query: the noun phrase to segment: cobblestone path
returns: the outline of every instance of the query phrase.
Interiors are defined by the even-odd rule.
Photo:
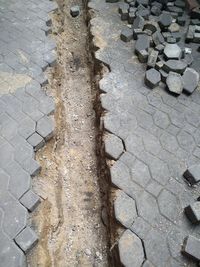
[[[41,86],[48,82],[43,73],[46,68],[53,65],[56,59],[54,53],[55,43],[46,36],[50,31],[51,20],[48,13],[56,9],[56,4],[47,0],[38,0],[30,1],[22,0],[18,1],[14,0],[0,0],[0,113],[0,267],[19,267],[26,266],[26,259],[25,255],[32,247],[36,243],[38,238],[34,231],[27,225],[28,213],[34,210],[40,201],[39,197],[31,190],[31,178],[39,173],[40,167],[34,158],[34,152],[40,148],[53,136],[54,124],[52,119],[49,115],[53,113],[54,109],[54,103],[52,99],[46,95]]]
[[[159,267],[196,266],[193,262],[188,260],[180,252],[185,237],[190,234],[199,238],[200,228],[191,224],[184,214],[184,208],[195,201],[200,193],[199,187],[191,188],[185,182],[182,176],[187,167],[200,162],[200,93],[198,88],[191,96],[182,95],[175,97],[167,93],[163,86],[150,90],[144,86],[145,67],[137,61],[134,51],[134,42],[124,43],[119,39],[123,24],[118,13],[118,3],[107,3],[101,0],[91,0],[88,5],[91,12],[94,16],[90,23],[90,30],[93,37],[93,42],[95,49],[96,63],[102,62],[111,70],[104,74],[99,83],[100,99],[103,111],[102,115],[104,131],[104,140],[105,150],[110,168],[110,175],[112,184],[116,189],[116,200],[114,204],[115,216],[119,223],[124,227],[118,242],[120,260],[126,266],[131,266],[132,261],[137,266],[155,266]]]

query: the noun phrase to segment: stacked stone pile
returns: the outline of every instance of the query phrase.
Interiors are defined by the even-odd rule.
[[[119,2],[119,13],[123,21],[127,21],[129,25],[122,29],[121,38],[125,42],[135,39],[135,45],[134,50],[140,62],[147,64],[147,69],[145,77],[145,84],[152,89],[159,85],[161,81],[165,83],[169,92],[175,95],[180,95],[183,91],[188,94],[192,94],[197,87],[199,80],[199,74],[194,68],[190,67],[194,60],[192,54],[194,48],[196,53],[200,53],[200,49],[198,44],[200,44],[200,8],[194,8],[190,13],[190,17],[186,12],[185,2],[183,0],[165,1],[133,0],[125,0],[125,2]],[[192,47],[191,49],[190,43],[192,43]]]

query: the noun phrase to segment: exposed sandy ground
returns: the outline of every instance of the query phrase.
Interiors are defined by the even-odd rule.
[[[41,176],[34,179],[33,185],[36,192],[44,199],[32,217],[31,224],[37,229],[40,239],[38,245],[32,251],[29,257],[30,266],[33,267],[39,266],[44,267],[66,267],[81,266],[105,267],[109,266],[107,256],[107,238],[106,229],[101,220],[102,197],[103,193],[100,189],[97,173],[97,159],[95,153],[95,137],[96,133],[95,124],[95,114],[93,110],[94,91],[91,87],[90,72],[87,50],[87,28],[84,22],[83,10],[80,17],[76,18],[72,18],[69,13],[69,8],[73,5],[75,1],[69,0],[58,0],[60,6],[62,11],[57,14],[53,15],[53,33],[58,45],[58,63],[57,67],[49,71],[50,82],[50,86],[47,87],[47,91],[54,96],[57,106],[55,115],[56,123],[56,131],[55,138],[43,149],[37,153],[37,158],[40,162],[42,166]],[[75,2],[81,5],[81,0]]]

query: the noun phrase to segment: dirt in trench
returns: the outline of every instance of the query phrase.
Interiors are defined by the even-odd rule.
[[[100,189],[97,173],[97,160],[95,152],[96,147],[95,142],[96,131],[95,124],[95,114],[93,108],[95,93],[91,86],[90,64],[87,51],[87,28],[85,24],[84,17],[83,5],[81,1],[63,0],[58,0],[60,9],[57,13],[52,15],[53,21],[53,36],[57,43],[58,65],[51,70],[48,70],[50,84],[46,89],[50,95],[54,97],[56,104],[56,110],[55,114],[56,128],[55,137],[41,150],[37,154],[37,159],[40,163],[42,167],[42,171],[39,177],[34,178],[33,185],[34,189],[41,197],[43,201],[34,213],[30,222],[39,234],[39,243],[31,252],[28,258],[29,264],[32,267],[40,266],[43,267],[73,267],[77,266],[108,267],[109,265],[107,257],[108,253],[106,228],[103,224],[101,218],[102,198],[104,194]],[[69,13],[70,7],[75,4],[79,4],[82,8],[81,15],[77,18],[72,18]]]

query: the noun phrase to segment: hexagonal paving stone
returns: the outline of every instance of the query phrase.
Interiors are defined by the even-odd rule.
[[[44,116],[44,117],[40,119],[37,123],[36,129],[37,133],[41,135],[46,141],[50,139],[51,138],[52,138],[54,130],[54,125],[53,121],[50,117]]]
[[[150,134],[147,135],[149,136],[143,137],[143,141],[145,148],[146,151],[154,155],[158,155],[161,149],[161,145],[160,144],[159,139],[154,136]]]
[[[117,192],[117,197],[115,201],[114,202],[114,206],[115,218],[124,226],[128,228],[130,227],[137,216],[137,214],[135,200],[131,198],[126,194],[122,191],[118,191],[120,192]]]
[[[175,137],[172,135],[166,132],[162,134],[160,138],[160,141],[162,145],[164,148],[165,149],[170,152],[172,153],[176,153],[177,150],[179,146],[177,141]]]
[[[118,247],[119,245],[119,250],[120,260],[123,266],[130,267],[137,266],[141,266],[144,260],[144,252],[141,240],[133,233],[129,230],[126,230],[121,237],[120,236]]]
[[[145,83],[148,87],[152,89],[159,85],[160,81],[161,81],[161,77],[160,72],[152,68],[152,69],[147,70],[145,76]]]
[[[181,55],[182,52],[180,47],[176,44],[166,44],[166,45],[164,49],[164,54],[167,59],[180,59]]]
[[[161,14],[160,18],[159,16],[159,20],[158,22],[161,28],[164,28],[162,29],[169,27],[172,22],[172,20],[173,20],[171,15],[164,13],[165,14]]]
[[[152,175],[152,178],[158,182],[162,185],[166,185],[170,177],[170,174],[169,169],[166,163],[163,161],[155,157],[152,157],[152,159],[149,163],[149,167]]]
[[[139,217],[137,217],[134,222],[130,228],[134,233],[142,239],[144,239],[146,235],[147,235],[151,228],[150,224],[147,223],[143,218]]]
[[[135,155],[138,153],[139,153],[144,150],[142,141],[141,137],[136,136],[138,135],[131,134],[125,139],[125,143],[126,151],[127,151]]]
[[[183,87],[183,83],[181,75],[175,72],[170,71],[168,77],[167,75],[166,83],[167,87],[170,92],[174,94],[179,95],[182,93]]]
[[[146,186],[151,178],[149,171],[148,166],[143,163],[143,162],[137,159],[136,160],[133,165],[131,169],[131,177],[135,182],[144,187]]]
[[[22,121],[20,123],[18,127],[18,133],[26,139],[30,136],[35,132],[36,125],[35,120],[34,122],[31,118],[27,118]]]
[[[191,68],[186,68],[186,69],[183,75],[183,87],[184,91],[185,91],[189,94],[190,94],[195,90],[198,85],[199,79],[199,73],[193,69]]]
[[[113,159],[117,160],[123,152],[124,149],[122,141],[119,137],[116,136],[111,134],[107,134],[105,137],[104,143],[105,145],[105,152],[108,157]]]
[[[1,144],[0,151],[0,167],[5,168],[12,160],[14,156],[14,149],[6,140],[3,144],[2,146]]]
[[[161,193],[158,198],[158,203],[160,210],[161,214],[173,222],[175,222],[179,215],[179,213],[181,210],[180,206],[176,197],[170,192],[164,189]]]
[[[169,126],[170,122],[168,117],[167,114],[166,114],[161,111],[156,111],[154,115],[153,114],[154,123],[159,127],[163,129],[165,129]]]
[[[191,135],[188,133],[184,131],[181,131],[177,136],[178,141],[181,147],[185,150],[189,152],[190,152],[194,149],[195,145],[195,143],[193,139],[192,135]]]

